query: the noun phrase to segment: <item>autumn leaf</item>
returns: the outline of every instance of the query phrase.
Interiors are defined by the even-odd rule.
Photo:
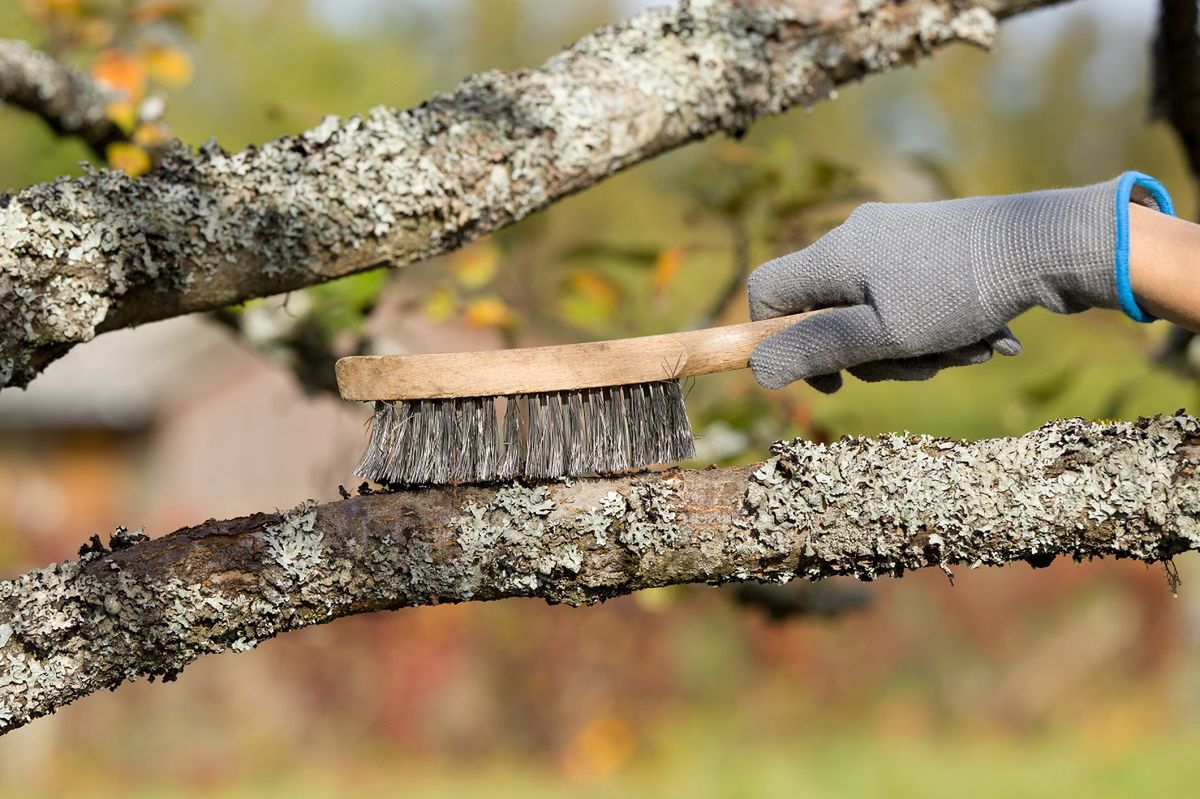
[[[424,304],[424,313],[429,320],[435,323],[443,323],[453,317],[458,309],[458,300],[454,291],[448,287],[442,287],[431,292],[426,298]]]
[[[621,297],[620,291],[609,278],[598,272],[588,269],[580,269],[572,273],[562,284],[557,303],[559,313],[564,319],[572,324],[588,328],[598,328],[610,322]]]
[[[81,0],[27,0],[24,4],[26,13],[38,20],[71,20],[79,17],[81,10]]]
[[[717,159],[729,164],[753,165],[759,156],[759,149],[739,142],[728,141],[722,143],[718,150]]]
[[[105,150],[106,159],[110,167],[123,171],[132,177],[137,177],[149,171],[151,164],[151,159],[146,150],[135,144],[118,142],[109,145]]]
[[[147,24],[166,19],[183,17],[192,11],[192,2],[188,0],[145,0],[139,3],[130,15],[131,20],[139,24]]]
[[[139,101],[144,93],[147,79],[145,69],[141,60],[118,49],[110,48],[101,52],[93,63],[91,69],[92,76],[102,83],[125,94],[128,99],[134,102]]]
[[[188,54],[179,48],[168,46],[155,45],[147,48],[142,55],[150,76],[155,80],[167,86],[176,88],[181,87],[189,83],[193,75],[193,67],[192,62]]]
[[[134,132],[132,138],[133,142],[145,148],[152,148],[167,142],[171,138],[169,133],[166,128],[157,123],[148,122],[140,124]]]
[[[84,19],[78,26],[78,35],[80,44],[89,47],[100,47],[106,45],[112,41],[114,36],[114,27],[109,21],[102,19]]]
[[[652,270],[651,287],[653,294],[660,295],[673,283],[677,276],[684,257],[684,251],[682,247],[675,246],[662,250],[655,259]]]
[[[578,270],[568,279],[568,284],[571,290],[585,297],[596,305],[602,313],[607,314],[613,311],[619,299],[619,292],[612,282],[606,277],[596,272],[588,270]]]
[[[131,134],[137,125],[138,119],[138,113],[136,105],[132,100],[124,100],[111,104],[106,108],[105,115],[127,134]]]
[[[628,762],[635,752],[636,743],[632,730],[624,721],[613,716],[604,715],[593,719],[579,732],[568,741],[562,756],[562,768],[567,777],[578,783],[595,783],[607,778]]]
[[[492,295],[472,300],[465,309],[464,316],[468,323],[480,327],[510,327],[515,321],[515,314],[509,306],[500,298]]]
[[[494,245],[487,242],[462,249],[452,256],[451,263],[457,282],[464,288],[470,290],[481,288],[491,282],[497,273],[500,261],[499,249]]]

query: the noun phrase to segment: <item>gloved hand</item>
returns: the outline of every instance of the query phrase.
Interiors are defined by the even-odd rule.
[[[1116,179],[1087,187],[910,204],[867,203],[810,247],[758,266],[748,280],[750,315],[755,320],[835,305],[758,344],[749,362],[760,385],[776,389],[800,378],[828,393],[841,387],[843,368],[864,381],[928,379],[945,367],[984,362],[995,352],[1015,356],[1021,349],[1006,323],[1035,305],[1065,314],[1093,307],[1120,308],[1138,321],[1153,321],[1137,306],[1128,277],[1128,206],[1131,201],[1174,214],[1166,188],[1148,176],[1129,171]]]

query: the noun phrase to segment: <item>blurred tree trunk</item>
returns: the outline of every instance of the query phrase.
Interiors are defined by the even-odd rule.
[[[1177,134],[1193,178],[1192,195],[1200,200],[1200,29],[1200,9],[1197,0],[1161,0],[1158,28],[1154,45],[1154,86],[1151,115],[1167,122]],[[1200,374],[1200,363],[1195,361],[1194,347],[1195,333],[1174,324],[1155,358],[1194,377]]]
[[[1198,28],[1200,13],[1197,0],[1161,0],[1158,30],[1155,42],[1153,114],[1167,121],[1176,132],[1194,178],[1200,183],[1200,32]]]

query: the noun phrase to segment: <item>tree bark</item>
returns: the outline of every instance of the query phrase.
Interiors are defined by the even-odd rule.
[[[109,144],[126,140],[126,134],[107,115],[108,107],[122,98],[120,94],[98,83],[88,75],[65,64],[19,40],[0,39],[0,102],[16,106],[39,116],[59,135],[80,137],[102,160]]]
[[[12,196],[0,194],[0,386],[25,386],[47,363],[100,332],[304,287],[387,262],[400,265],[444,252],[514,222],[639,161],[720,131],[740,136],[756,119],[825,98],[840,84],[908,63],[954,40],[990,47],[998,19],[1059,0],[694,0],[651,11],[589,35],[536,69],[473,75],[454,90],[406,111],[381,108],[345,120],[329,117],[315,129],[231,154],[211,143],[194,153],[177,144],[148,175],[135,179],[110,171],[35,186]]]
[[[541,484],[425,489],[359,497],[320,506],[310,500],[290,511],[201,524],[147,542],[118,529],[108,551],[95,537],[81,557],[0,583],[0,733],[15,729],[84,695],[145,675],[170,679],[203,653],[246,650],[278,634],[357,613],[450,602],[533,597],[581,606],[638,590],[683,583],[776,582],[850,574],[865,581],[927,567],[998,565],[1019,561],[1045,567],[1057,556],[1133,558],[1153,563],[1200,547],[1200,420],[1184,415],[1102,425],[1077,419],[1054,422],[1020,438],[962,442],[919,436],[851,437],[830,445],[797,441],[776,444],[768,461],[750,467],[652,473]]]

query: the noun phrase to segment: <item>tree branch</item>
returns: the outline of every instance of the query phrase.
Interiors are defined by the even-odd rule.
[[[136,544],[120,529],[108,552],[95,537],[82,557],[0,583],[0,733],[15,729],[82,696],[146,674],[171,679],[202,654],[245,650],[281,633],[357,613],[451,602],[529,597],[581,606],[642,589],[678,584],[852,576],[867,580],[926,567],[998,565],[1019,561],[1042,567],[1061,554],[1075,558],[1128,557],[1154,563],[1200,546],[1200,420],[1184,415],[1100,425],[1077,419],[1054,422],[1022,437],[968,443],[922,437],[847,438],[835,444],[779,443],[765,463],[742,468],[678,471],[537,485],[427,489],[366,496],[319,506],[310,501],[290,511],[207,523]]]
[[[0,103],[10,104],[40,116],[58,135],[79,137],[103,160],[108,144],[127,140],[126,134],[107,115],[108,107],[122,98],[120,94],[98,83],[88,75],[67,65],[19,40],[0,39]]]
[[[25,385],[50,361],[99,332],[282,292],[341,276],[387,261],[400,265],[454,249],[658,153],[721,131],[739,136],[755,119],[827,97],[835,86],[909,62],[951,41],[991,44],[996,19],[1058,0],[695,0],[644,13],[627,22],[599,30],[532,70],[470,76],[454,91],[406,111],[377,108],[364,117],[329,118],[313,130],[230,155],[211,143],[194,154],[177,145],[150,174],[134,180],[113,171],[37,185],[14,196],[0,196],[0,385]]]

